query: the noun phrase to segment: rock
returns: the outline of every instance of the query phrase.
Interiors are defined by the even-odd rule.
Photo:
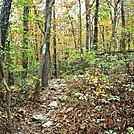
[[[50,121],[49,121],[44,124],[42,124],[42,127],[47,128],[45,127],[50,127],[53,123]]]
[[[38,114],[40,115],[34,115],[31,117],[35,120],[39,121],[43,122],[41,121],[46,121],[47,119],[47,117],[42,115],[43,114]]]
[[[52,107],[57,107],[58,105],[56,101],[54,101],[50,103],[49,106]]]
[[[74,95],[80,99],[78,100],[86,100],[87,101],[88,100],[86,96],[83,94],[78,92],[77,91]]]
[[[69,96],[65,96],[57,98],[62,102],[63,102],[67,101],[68,97]]]

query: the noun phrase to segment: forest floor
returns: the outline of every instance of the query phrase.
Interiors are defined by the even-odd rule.
[[[41,91],[39,96],[39,100],[35,103],[33,99],[34,94],[32,90],[23,92],[18,89],[18,90],[12,92],[12,102],[11,109],[13,117],[13,121],[14,127],[16,131],[16,134],[105,134],[103,133],[112,134],[132,134],[127,132],[134,126],[134,95],[133,84],[129,89],[122,83],[117,83],[109,88],[104,84],[99,88],[88,78],[85,76],[78,77],[80,78],[73,79],[66,83],[63,79],[55,79],[50,82],[49,88]],[[9,130],[6,122],[7,118],[4,107],[3,105],[0,111],[1,111],[2,117],[0,121],[0,134],[8,134]]]

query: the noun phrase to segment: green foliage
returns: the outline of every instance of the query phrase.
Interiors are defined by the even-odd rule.
[[[134,128],[132,127],[128,127],[127,130],[128,133],[129,131],[129,134],[134,134]]]
[[[103,20],[108,20],[109,16],[108,17],[110,10],[106,5],[106,3],[101,3],[100,6],[102,8],[99,8],[99,17]]]
[[[83,70],[84,71],[85,70],[90,67],[90,66],[95,60],[95,55],[94,53],[90,53],[89,51],[89,53],[85,52],[83,54],[83,63],[82,63],[80,58],[80,54],[75,52],[76,51],[69,49],[71,50],[67,50],[67,52],[58,59],[58,63],[59,71],[58,69],[60,76],[61,74],[65,75],[69,75],[72,74],[76,75],[80,74],[84,74]],[[84,70],[82,69],[84,68]],[[84,64],[84,67],[83,66]]]
[[[28,0],[16,0],[18,1],[14,1],[13,3],[16,7],[25,6],[30,6],[34,3],[32,1]]]

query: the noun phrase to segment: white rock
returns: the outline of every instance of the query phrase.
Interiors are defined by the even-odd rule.
[[[40,115],[33,115],[33,118],[36,120],[40,121],[44,121],[48,118],[47,117],[42,115],[43,114],[38,114]]]
[[[42,127],[47,128],[45,127],[50,127],[53,123],[50,121],[49,121],[44,124],[42,124]]]
[[[58,105],[56,101],[54,101],[50,103],[49,106],[52,107],[57,107]]]

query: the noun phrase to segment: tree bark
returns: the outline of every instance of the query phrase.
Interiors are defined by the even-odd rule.
[[[121,12],[122,26],[122,33],[121,46],[121,50],[124,51],[125,51],[126,47],[125,40],[125,17],[124,4],[124,0],[121,0]]]
[[[77,44],[75,35],[75,31],[72,19],[71,15],[68,16],[69,18],[72,30],[73,37],[74,41],[75,48],[77,51]]]
[[[54,75],[56,79],[57,77],[57,55],[56,42],[56,27],[55,23],[56,19],[56,13],[54,8],[53,15],[54,22],[53,29],[54,33],[53,40],[54,54],[53,53],[54,65]]]
[[[29,10],[28,6],[24,6],[23,22],[23,45],[22,60],[22,66],[24,70],[22,76],[24,79],[27,77],[27,73],[28,63],[28,57],[27,53],[28,49],[28,22]]]
[[[46,18],[45,23],[46,21],[45,26],[45,31],[44,44],[46,45],[46,49],[45,53],[46,54],[42,53],[42,58],[43,56],[42,61],[43,65],[42,70],[42,87],[47,87],[48,85],[49,72],[50,70],[49,71],[50,67],[50,33],[51,21],[52,11],[52,7],[54,3],[54,0],[46,0]]]
[[[95,13],[94,26],[94,36],[93,45],[93,49],[96,51],[98,47],[98,12],[99,4],[99,0],[96,0],[96,8]]]
[[[11,102],[10,95],[10,90],[5,79],[3,68],[2,63],[4,59],[4,53],[7,36],[7,34],[9,23],[9,18],[10,12],[12,1],[13,0],[4,0],[2,6],[0,17],[0,84],[3,80],[3,83],[6,89],[6,101],[7,105],[6,110],[8,118],[8,124],[11,132],[9,133],[13,134],[14,132],[12,122],[11,116],[10,105],[10,100]]]
[[[112,17],[112,12],[110,12],[112,25],[112,31],[110,44],[109,51],[111,51],[112,45],[113,43],[115,47],[115,37],[116,29],[117,21],[118,17],[117,19],[118,15],[117,13],[118,11],[118,5],[120,1],[121,0],[116,0],[118,1],[114,1],[114,6],[110,3],[108,2],[109,9],[111,5],[113,8],[114,14]]]
[[[79,6],[79,13],[78,17],[79,21],[79,38],[80,52],[80,57],[82,61],[82,56],[83,52],[82,47],[82,25],[81,12],[81,2],[82,1],[78,0]]]
[[[86,50],[87,52],[91,50],[91,8],[93,5],[95,1],[91,2],[93,3],[91,5],[88,0],[85,1],[86,15]]]

